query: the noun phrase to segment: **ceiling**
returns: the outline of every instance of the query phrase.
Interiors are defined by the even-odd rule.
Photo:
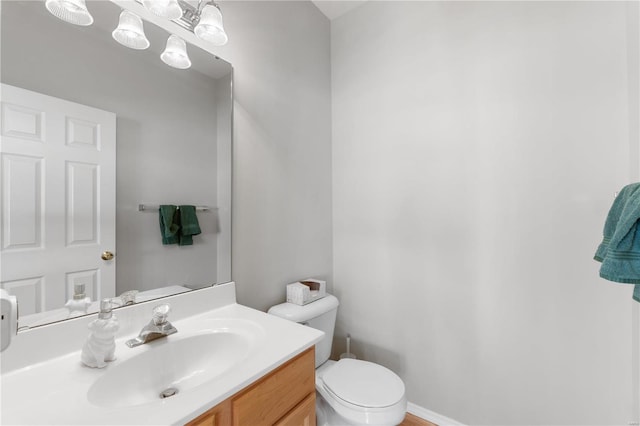
[[[332,20],[338,17],[363,4],[366,0],[311,0],[330,20]]]

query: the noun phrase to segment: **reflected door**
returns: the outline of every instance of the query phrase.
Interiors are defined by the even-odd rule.
[[[108,260],[101,259],[103,252],[113,252],[115,248],[115,165],[116,117],[113,113],[11,86],[2,84],[1,101],[1,208],[0,285],[10,293],[17,296],[21,315],[32,314],[62,307],[73,294],[74,285],[84,283],[87,295],[93,300],[115,296],[115,258]]]

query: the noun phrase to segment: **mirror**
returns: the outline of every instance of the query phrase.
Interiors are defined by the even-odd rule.
[[[115,306],[140,302],[231,281],[231,193],[232,65],[192,45],[187,47],[193,65],[187,70],[172,69],[159,59],[170,33],[146,21],[143,26],[151,45],[147,50],[132,50],[117,43],[110,34],[117,26],[121,8],[107,0],[86,2],[95,22],[89,27],[74,26],[52,16],[41,1],[2,2],[1,13],[0,79],[2,83],[2,142],[0,146],[2,174],[0,219],[0,285],[19,299],[19,328],[36,326],[96,311],[100,298],[111,298]],[[175,237],[177,244],[162,244],[159,205],[176,205],[179,210],[167,212],[165,226],[169,234],[172,223],[181,225]],[[188,234],[199,227],[201,232],[189,239]]]

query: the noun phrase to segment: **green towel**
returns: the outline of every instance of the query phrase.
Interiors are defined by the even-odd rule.
[[[635,284],[633,298],[640,303],[640,230],[637,225],[640,220],[640,183],[635,183],[626,186],[622,189],[614,201],[606,220],[603,235],[603,239],[596,252],[594,259],[602,263],[600,270],[600,277],[615,282]]]
[[[179,218],[176,205],[160,205],[159,210],[159,219],[163,245],[177,244],[180,239],[178,233],[180,231]]]
[[[196,213],[196,208],[191,205],[179,205],[181,229],[179,241],[179,246],[190,245],[194,244],[192,236],[197,235],[201,233]]]

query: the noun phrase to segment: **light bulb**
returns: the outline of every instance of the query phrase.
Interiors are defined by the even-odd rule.
[[[217,46],[227,44],[228,38],[223,28],[222,15],[218,7],[210,4],[204,7],[201,13],[200,19],[194,30],[196,36]]]
[[[91,25],[94,21],[85,4],[85,0],[46,0],[45,6],[49,12],[58,18],[72,24],[83,26]]]
[[[150,44],[144,33],[143,24],[142,19],[138,16],[131,12],[123,10],[120,15],[118,27],[112,32],[112,37],[121,44],[132,49],[142,50],[148,48]]]
[[[175,35],[170,35],[167,41],[166,47],[161,56],[161,60],[168,65],[180,69],[187,69],[192,65],[187,53],[185,41]]]
[[[157,15],[171,20],[178,19],[182,16],[183,12],[177,1],[178,0],[143,0],[142,2],[145,7],[152,12]]]

